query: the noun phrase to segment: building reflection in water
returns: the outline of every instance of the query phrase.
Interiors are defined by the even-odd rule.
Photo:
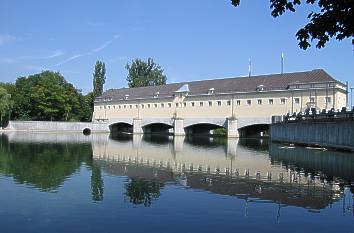
[[[127,176],[131,179],[141,179],[153,181],[160,184],[175,183],[197,189],[205,190],[217,194],[236,196],[248,202],[262,202],[266,200],[279,204],[279,206],[290,205],[311,209],[322,209],[343,197],[344,193],[343,184],[350,184],[353,179],[353,168],[354,160],[353,156],[348,156],[344,159],[343,154],[338,152],[314,151],[320,154],[326,154],[326,162],[332,159],[333,163],[324,163],[321,156],[315,155],[311,157],[313,150],[298,148],[292,148],[277,144],[268,145],[268,140],[231,139],[213,138],[164,137],[153,135],[146,136],[136,135],[128,135],[116,137],[101,134],[96,135],[92,145],[94,161],[107,173],[120,176]],[[299,158],[286,156],[288,152],[298,154]],[[140,196],[142,191],[136,191]],[[305,156],[307,160],[301,158]]]
[[[291,205],[316,210],[322,209],[341,199],[343,203],[343,213],[353,212],[353,196],[354,158],[352,154],[319,150],[276,144],[268,144],[268,140],[248,139],[243,139],[176,137],[151,135],[147,136],[135,135],[121,135],[113,137],[107,134],[95,134],[88,136],[77,134],[22,134],[11,133],[1,137],[0,173],[14,177],[15,182],[28,184],[37,188],[42,191],[56,191],[64,184],[65,180],[77,171],[83,165],[87,166],[91,172],[91,194],[93,202],[98,202],[104,200],[104,174],[123,176],[127,177],[125,188],[125,199],[135,205],[149,206],[161,196],[161,191],[166,184],[174,184],[207,191],[211,193],[234,196],[245,200],[245,215],[248,214],[248,203],[269,202],[278,203],[278,218],[281,213],[281,207]]]

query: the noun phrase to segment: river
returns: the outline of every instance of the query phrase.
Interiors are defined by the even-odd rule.
[[[178,137],[151,135],[124,135],[94,134],[87,136],[81,134],[43,133],[11,133],[1,134],[0,142],[0,232],[139,232],[307,232],[354,232],[354,153],[332,151],[321,148],[308,148],[272,143],[265,139],[235,139],[200,137]]]

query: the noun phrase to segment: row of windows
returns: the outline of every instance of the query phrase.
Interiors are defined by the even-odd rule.
[[[141,109],[148,108],[152,108],[152,107],[156,108],[160,107],[163,108],[167,107],[170,108],[172,107],[172,103],[162,103],[158,104],[157,103],[153,104],[140,104]],[[207,106],[212,107],[214,103],[213,101],[201,101],[199,102],[189,102],[191,107],[200,106],[200,107]],[[131,105],[133,104],[129,105],[116,105],[108,106],[107,105],[108,109],[114,108],[112,109],[128,109],[138,108],[139,104]],[[177,107],[187,107],[187,102],[182,102],[184,103],[175,103],[176,108]],[[222,101],[217,101],[215,102],[216,106],[221,106],[223,105]],[[281,99],[280,100],[280,104],[285,104],[287,99],[283,98]],[[274,100],[272,99],[268,99],[268,104],[272,105],[274,104]],[[227,105],[227,106],[231,106],[231,102],[232,101],[228,100],[223,103]],[[252,104],[252,100],[246,100],[246,105],[250,105]],[[257,102],[260,106],[263,102],[263,99],[258,99]],[[236,105],[240,106],[241,104],[241,100],[236,100]],[[100,109],[105,108],[107,107],[105,106],[100,106]]]
[[[331,103],[331,97],[325,97],[324,102],[328,104]],[[300,104],[300,98],[296,98],[298,97],[294,98],[294,103],[296,104]],[[310,102],[311,103],[315,103],[315,97],[311,97],[309,98]]]
[[[156,108],[160,107],[163,108],[167,107],[170,108],[172,107],[172,103],[157,103],[153,104],[140,104],[141,109],[148,108],[152,108],[152,107]],[[212,107],[214,103],[213,101],[201,101],[199,102],[189,102],[191,107],[200,106],[200,107],[207,106]],[[116,105],[108,106],[108,109],[111,109],[111,106],[114,109],[131,109],[135,108],[137,109],[139,105],[138,104],[132,105],[133,104],[129,105]],[[176,108],[177,107],[187,107],[188,102],[184,102],[182,103],[175,103]],[[265,100],[263,99],[257,99],[257,104],[259,105],[263,105]],[[282,105],[286,104],[287,99],[285,98],[281,98],[280,100],[280,104]],[[274,105],[274,99],[268,99],[267,103],[270,105]],[[331,103],[331,97],[325,97],[325,103]],[[296,104],[300,104],[300,98],[294,98],[294,103]],[[245,104],[249,106],[252,105],[252,100],[246,100]],[[222,101],[216,101],[216,106],[222,106]],[[240,106],[242,102],[241,100],[236,100],[236,105]],[[231,106],[231,101],[228,100],[224,103],[228,106]],[[310,97],[310,102],[312,103],[316,102],[314,97]],[[100,106],[100,109],[102,109],[102,106]],[[106,108],[106,106],[103,107]]]

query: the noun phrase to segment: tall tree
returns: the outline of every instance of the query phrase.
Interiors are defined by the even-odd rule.
[[[94,97],[97,97],[102,95],[103,91],[103,85],[105,84],[106,76],[106,72],[105,63],[100,61],[97,61],[95,65],[95,69],[93,75],[93,89]]]
[[[9,116],[9,113],[13,105],[10,94],[8,94],[6,89],[2,87],[0,87],[0,127],[3,127],[3,120],[5,116]]]
[[[72,84],[68,83],[59,72],[44,71],[43,72],[25,77],[21,77],[16,80],[15,89],[13,96],[14,104],[13,116],[15,119],[32,120],[73,120],[78,121],[83,120],[85,105],[86,104],[83,100],[83,95]]]
[[[164,70],[150,58],[146,61],[136,58],[138,59],[132,60],[131,64],[127,63],[126,68],[128,70],[128,74],[127,79],[129,88],[130,87],[134,87],[151,86],[167,84],[166,83],[167,78],[166,77],[163,73]]]
[[[295,7],[303,2],[309,5],[317,4],[319,9],[317,12],[311,11],[308,15],[309,22],[295,34],[299,42],[299,47],[305,50],[311,46],[310,41],[317,40],[316,48],[322,48],[332,37],[338,40],[349,39],[351,38],[354,47],[354,0],[308,0],[304,1],[298,0],[270,0],[272,12],[271,13],[274,18],[282,15],[287,11],[295,12],[296,11]],[[238,6],[241,0],[230,0],[234,6]]]

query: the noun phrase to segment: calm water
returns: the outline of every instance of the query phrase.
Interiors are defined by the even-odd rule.
[[[354,154],[329,151],[311,148],[292,147],[279,144],[271,144],[266,140],[231,140],[210,138],[160,137],[122,136],[113,138],[105,134],[86,136],[79,134],[51,134],[41,133],[35,134],[14,133],[0,136],[0,232],[161,232],[340,232],[354,232]]]

